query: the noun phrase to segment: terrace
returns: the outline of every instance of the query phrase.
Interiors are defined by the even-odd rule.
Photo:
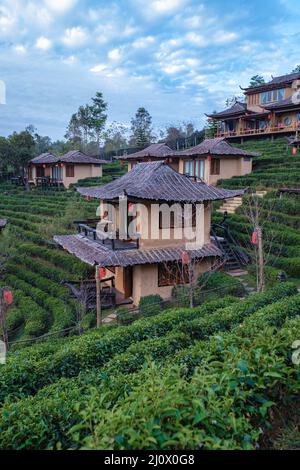
[[[217,129],[216,137],[224,137],[228,138],[233,137],[254,136],[266,135],[277,134],[285,134],[295,132],[297,132],[299,128],[299,124],[296,122],[294,122],[290,125],[278,124],[274,126],[264,126],[260,128],[248,128],[240,129],[233,131],[225,131],[221,129]]]

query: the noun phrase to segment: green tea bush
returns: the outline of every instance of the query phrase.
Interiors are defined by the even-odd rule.
[[[141,298],[139,302],[139,313],[143,316],[149,316],[154,315],[162,311],[162,302],[163,300],[160,295],[156,294],[152,294]]]

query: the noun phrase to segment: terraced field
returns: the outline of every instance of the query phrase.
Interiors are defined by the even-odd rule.
[[[165,311],[154,317],[140,320],[127,327],[109,327],[88,332],[81,336],[51,341],[10,354],[6,365],[2,367],[0,379],[0,449],[7,449],[165,449],[257,449],[265,432],[270,429],[273,414],[268,411],[281,407],[282,402],[290,404],[299,392],[299,367],[291,361],[292,342],[299,338],[300,295],[292,284],[285,283],[262,294],[254,294],[242,302],[235,298],[225,298],[207,303],[194,309],[176,309]]]
[[[1,285],[13,287],[14,297],[14,305],[9,311],[7,319],[10,341],[17,341],[33,338],[43,334],[65,329],[75,326],[77,309],[66,288],[60,283],[64,280],[79,280],[89,274],[89,268],[74,257],[57,248],[52,239],[53,233],[69,233],[74,229],[73,220],[89,217],[95,217],[97,202],[93,201],[88,202],[72,189],[68,191],[41,191],[34,189],[28,193],[21,188],[17,188],[9,184],[0,184],[0,217],[8,219],[10,224],[1,236],[0,243],[1,254],[7,255],[5,271],[1,273]],[[100,182],[106,182],[121,172],[117,164],[108,165]],[[94,317],[92,312],[85,319],[85,326],[93,325]],[[93,179],[82,184],[99,184],[99,180]]]
[[[254,191],[264,189],[268,191],[263,200],[259,200],[262,215],[267,219],[264,223],[266,252],[270,252],[269,265],[285,271],[289,276],[300,280],[300,195],[286,195],[279,199],[276,193],[279,188],[300,188],[300,150],[295,157],[292,153],[292,148],[288,147],[285,139],[278,139],[273,142],[269,141],[250,141],[244,144],[242,148],[253,151],[262,152],[262,157],[254,158],[254,170],[252,174],[241,177],[235,177],[218,183],[224,187],[232,189],[243,187],[248,187]],[[227,220],[234,236],[248,249],[250,248],[251,233],[253,228],[245,214],[245,208],[248,201],[245,197],[245,203]],[[215,212],[213,218],[216,223],[223,217]]]

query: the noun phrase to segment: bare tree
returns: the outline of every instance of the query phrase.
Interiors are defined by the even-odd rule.
[[[275,251],[278,258],[282,249],[282,239],[278,239],[278,233],[275,232],[271,224],[274,220],[274,216],[272,216],[274,203],[269,198],[262,198],[253,193],[245,197],[243,206],[244,210],[244,214],[248,221],[250,226],[249,241],[249,247],[251,248],[256,269],[256,275],[257,291],[260,292],[264,291],[266,282],[265,281],[265,266],[269,264],[274,251]],[[276,251],[274,249],[276,243]]]

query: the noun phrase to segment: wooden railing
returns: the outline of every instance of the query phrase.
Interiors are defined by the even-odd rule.
[[[294,123],[288,126],[282,125],[272,126],[268,126],[261,129],[241,129],[237,131],[230,131],[226,132],[218,130],[217,133],[217,137],[229,137],[242,136],[255,135],[270,134],[277,133],[296,132],[298,126],[299,131],[300,129],[300,125],[299,127],[298,123],[294,122]]]

